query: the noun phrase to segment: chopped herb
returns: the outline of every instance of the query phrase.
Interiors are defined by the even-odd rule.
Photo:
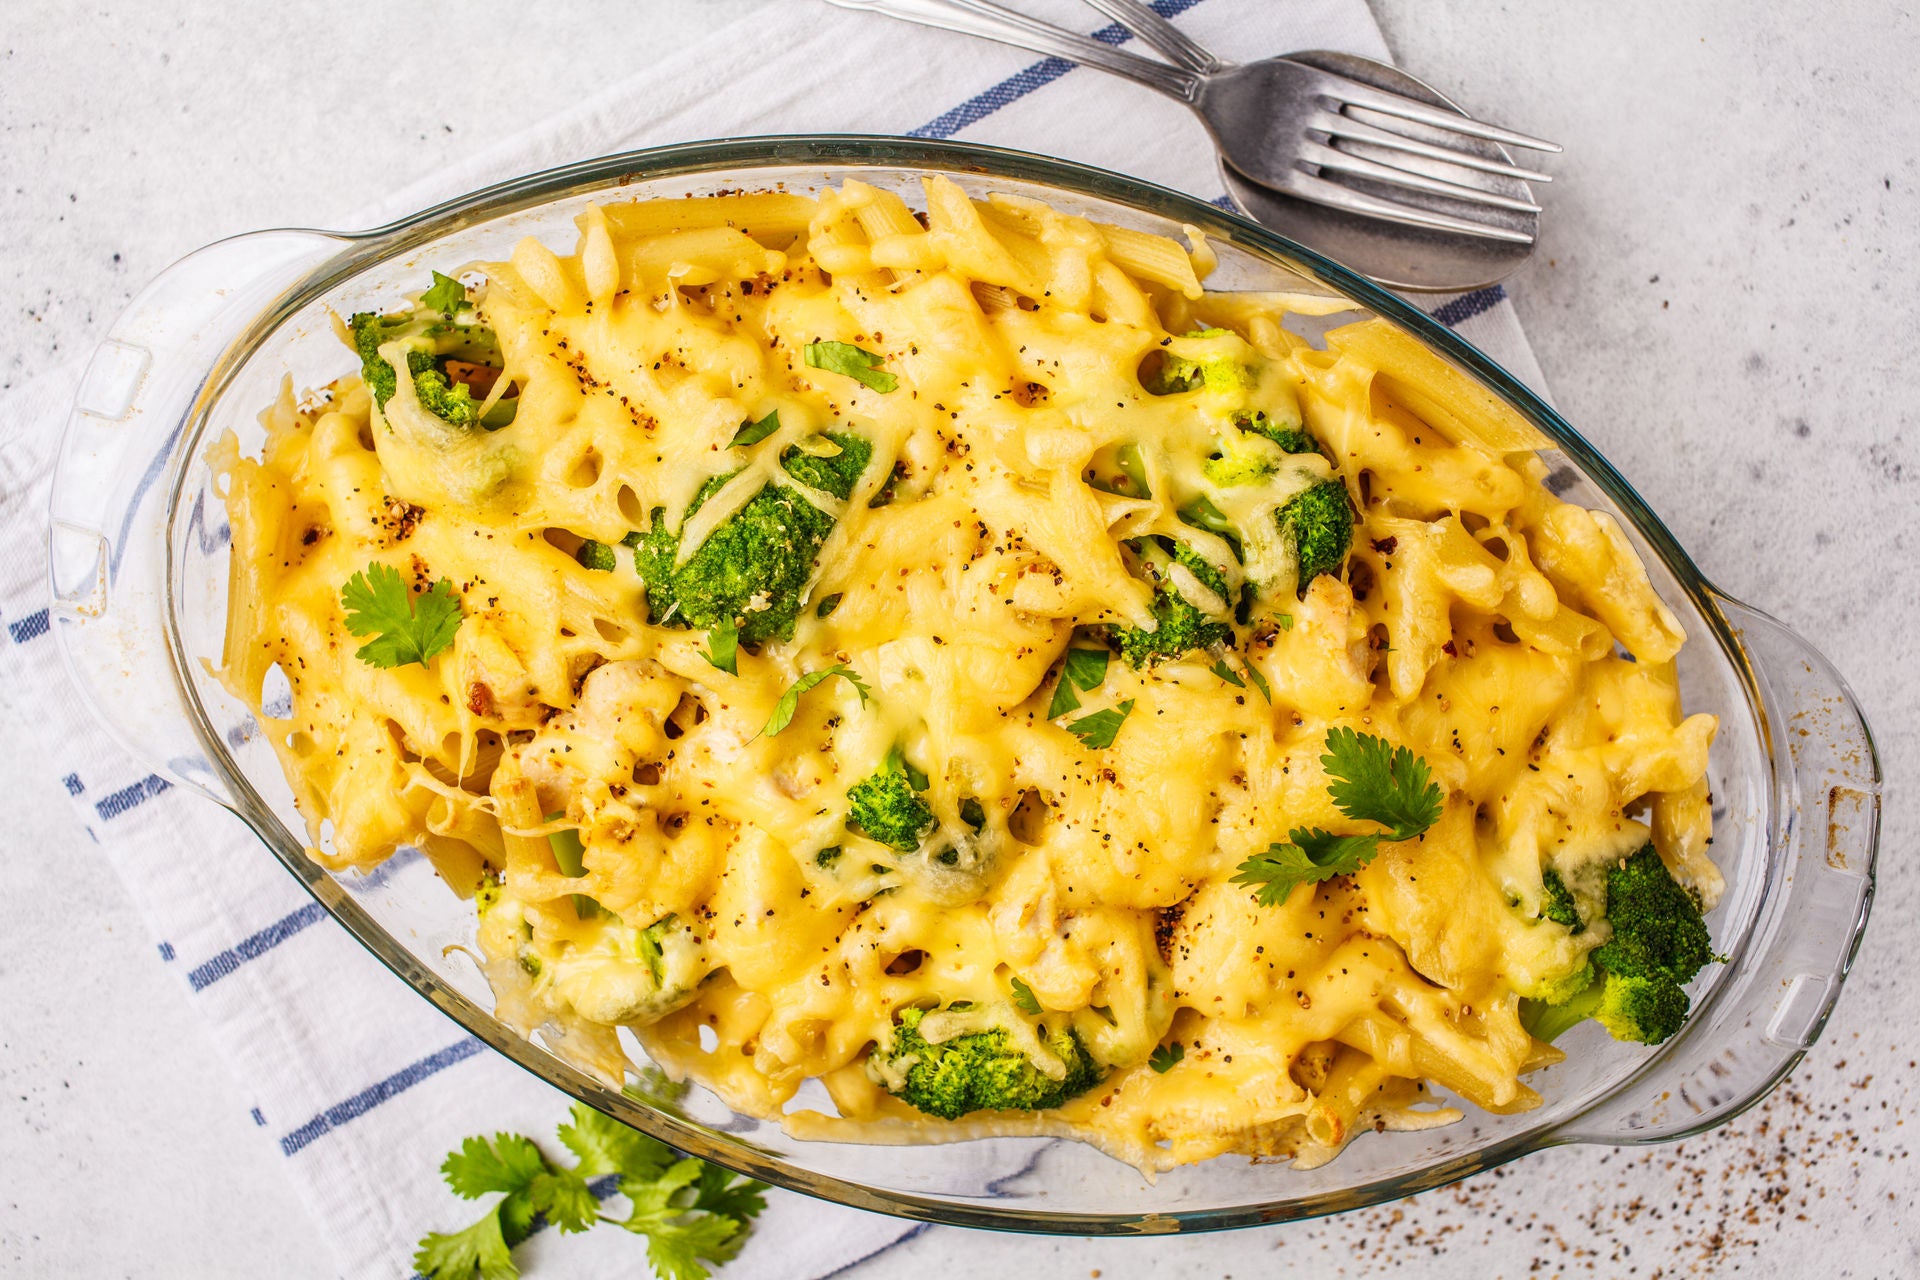
[[[896,376],[880,369],[885,357],[850,344],[830,341],[807,344],[802,355],[807,366],[845,375],[878,392],[887,393],[895,390],[898,381]]]
[[[450,318],[468,305],[466,287],[458,280],[434,270],[432,277],[433,284],[421,297],[421,304],[428,309],[438,311]]]
[[[738,627],[731,623],[724,623],[710,629],[708,635],[708,649],[702,654],[712,666],[729,674],[738,675],[737,660],[739,632]]]
[[[1218,677],[1233,687],[1244,688],[1246,682],[1228,666],[1224,659],[1219,659],[1209,669]]]
[[[729,443],[729,447],[747,447],[759,442],[779,430],[780,424],[777,410],[773,410],[760,420],[743,423]]]
[[[1134,699],[1129,699],[1116,707],[1103,710],[1081,718],[1065,726],[1086,746],[1093,749],[1104,749],[1112,744],[1122,724],[1133,709]]]
[[[1076,686],[1081,691],[1090,691],[1104,682],[1110,654],[1106,649],[1070,649],[1066,653],[1063,668],[1047,713],[1049,719],[1057,718],[1080,707],[1080,702],[1074,691]]]
[[[843,597],[842,593],[833,593],[822,599],[816,609],[816,617],[825,618],[832,614],[837,608],[841,602]]]
[[[1011,984],[1014,1003],[1021,1011],[1031,1016],[1038,1016],[1042,1011],[1042,1006],[1031,988],[1020,977],[1016,976],[1011,979]]]
[[[783,693],[762,731],[768,736],[777,735],[788,727],[797,712],[800,697],[829,678],[838,676],[853,684],[864,706],[870,695],[870,689],[855,671],[845,665],[836,665],[831,667],[802,675]]]
[[[1185,1045],[1181,1042],[1176,1041],[1154,1048],[1147,1062],[1155,1073],[1164,1074],[1181,1061],[1185,1055]]]

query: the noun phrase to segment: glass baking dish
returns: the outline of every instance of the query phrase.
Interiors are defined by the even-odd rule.
[[[1881,780],[1869,729],[1840,676],[1804,639],[1714,588],[1614,468],[1538,397],[1426,314],[1313,252],[1193,198],[1098,170],[990,147],[820,135],[696,144],[614,156],[509,182],[364,234],[271,230],[217,243],[178,263],[135,299],[92,359],[62,444],[50,513],[50,576],[59,648],[82,697],[127,746],[173,781],[238,814],[326,909],[405,982],[486,1043],[563,1091],[693,1154],[797,1191],[880,1212],[961,1225],[1074,1234],[1141,1234],[1224,1228],[1349,1210],[1427,1189],[1557,1143],[1631,1144],[1680,1138],[1725,1122],[1771,1090],[1820,1034],[1856,951],[1872,897]],[[777,187],[809,192],[852,176],[918,201],[920,176],[942,172],[976,195],[1013,191],[1103,221],[1176,235],[1184,224],[1204,230],[1220,256],[1210,288],[1330,293],[1403,327],[1539,427],[1559,447],[1545,455],[1563,498],[1617,515],[1691,639],[1680,660],[1687,709],[1721,717],[1711,759],[1716,855],[1729,887],[1709,923],[1728,960],[1701,975],[1689,1024],[1658,1050],[1617,1043],[1588,1023],[1561,1040],[1569,1059],[1529,1078],[1546,1099],[1535,1111],[1499,1117],[1474,1111],[1451,1128],[1364,1135],[1330,1164],[1308,1171],[1228,1156],[1146,1180],[1135,1170],[1074,1142],[1030,1137],[900,1148],[795,1140],[777,1124],[735,1114],[703,1088],[664,1087],[656,1073],[624,1092],[583,1073],[491,1017],[491,994],[469,957],[474,910],[439,883],[423,858],[403,853],[374,876],[332,875],[308,858],[290,790],[250,714],[216,683],[226,616],[228,528],[206,455],[229,429],[251,451],[263,436],[255,418],[289,374],[296,388],[326,383],[352,366],[327,317],[386,304],[417,287],[430,267],[501,257],[525,234],[571,245],[574,215],[587,203]]]

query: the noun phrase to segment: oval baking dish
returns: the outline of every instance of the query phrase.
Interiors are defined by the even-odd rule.
[[[235,812],[353,935],[406,982],[483,1041],[558,1088],[691,1153],[785,1187],[867,1209],[960,1225],[1075,1234],[1134,1234],[1223,1228],[1341,1211],[1407,1195],[1561,1142],[1637,1143],[1677,1138],[1720,1124],[1764,1096],[1817,1038],[1847,973],[1872,900],[1880,773],[1865,720],[1839,676],[1805,640],[1713,588],[1625,481],[1544,402],[1428,315],[1301,247],[1190,197],[1093,169],[986,147],[854,137],[809,137],[688,145],[617,156],[509,182],[365,234],[269,231],[221,242],[183,260],[137,297],[94,356],[66,433],[54,486],[50,533],[52,610],[63,660],[97,716],[168,778]],[[1699,979],[1688,1025],[1656,1050],[1614,1042],[1590,1024],[1568,1036],[1569,1059],[1528,1077],[1546,1099],[1540,1109],[1499,1117],[1474,1110],[1450,1128],[1365,1135],[1333,1162],[1308,1171],[1223,1157],[1145,1181],[1136,1170],[1071,1141],[1028,1137],[903,1148],[797,1140],[775,1123],[737,1115],[700,1087],[608,1087],[493,1018],[491,991],[469,958],[473,909],[437,884],[424,858],[402,854],[372,876],[332,875],[308,858],[288,784],[250,714],[215,680],[226,630],[229,534],[208,453],[226,430],[251,451],[262,437],[256,417],[289,374],[297,387],[324,384],[345,364],[330,319],[403,294],[433,265],[503,257],[523,235],[572,236],[573,217],[588,203],[779,187],[810,192],[852,178],[911,196],[926,173],[946,174],[970,193],[1013,192],[1098,220],[1170,235],[1197,226],[1220,256],[1209,289],[1329,293],[1403,328],[1550,437],[1551,486],[1563,499],[1616,515],[1692,640],[1679,659],[1687,708],[1721,718],[1710,761],[1717,856],[1728,890],[1708,921],[1728,960]]]

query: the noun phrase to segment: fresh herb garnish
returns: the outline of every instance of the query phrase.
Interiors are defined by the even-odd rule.
[[[816,617],[825,619],[837,609],[843,598],[843,593],[833,593],[822,599],[816,609]]]
[[[802,675],[783,693],[762,731],[768,736],[777,735],[789,726],[797,711],[800,697],[829,678],[839,676],[854,686],[864,706],[870,695],[870,689],[853,669],[843,665],[834,666]]]
[[[558,1139],[578,1158],[571,1168],[554,1163],[528,1137],[511,1134],[468,1138],[440,1167],[449,1188],[466,1200],[505,1193],[480,1220],[458,1233],[430,1233],[419,1242],[412,1265],[427,1280],[514,1280],[520,1275],[510,1251],[532,1233],[538,1216],[564,1234],[582,1232],[601,1222],[615,1225],[646,1238],[649,1264],[661,1280],[706,1280],[711,1267],[734,1258],[764,1204],[764,1185],[693,1158],[683,1158],[659,1141],[576,1103],[569,1122],[559,1126]],[[603,1213],[590,1182],[609,1175],[617,1178],[617,1193],[627,1199],[631,1210],[624,1217]]]
[[[1345,728],[1329,730],[1322,762],[1332,780],[1327,789],[1334,803],[1348,818],[1379,823],[1388,828],[1384,833],[1338,836],[1317,828],[1296,828],[1289,833],[1289,843],[1278,842],[1240,864],[1232,883],[1260,886],[1256,900],[1265,907],[1280,904],[1299,884],[1314,883],[1359,870],[1375,856],[1382,841],[1403,841],[1418,837],[1440,819],[1445,797],[1425,762],[1405,747],[1394,747],[1384,739]]]
[[[421,297],[422,306],[437,311],[450,318],[468,305],[466,288],[459,280],[435,271],[431,273],[433,284]]]
[[[712,666],[729,674],[738,675],[737,662],[739,628],[732,623],[724,623],[709,630],[708,637],[708,649],[702,654]]]
[[[781,428],[777,410],[773,410],[760,420],[743,423],[729,443],[729,447],[741,447],[750,446],[765,439]]]
[[[1272,700],[1272,693],[1269,683],[1259,670],[1250,662],[1246,662],[1244,668],[1247,677],[1266,702],[1271,706]]]
[[[1106,649],[1070,649],[1066,653],[1062,673],[1057,683],[1047,714],[1047,719],[1053,719],[1079,708],[1081,704],[1075,692],[1075,687],[1084,692],[1092,690],[1104,682],[1110,654]]]
[[[898,383],[898,377],[879,368],[884,361],[884,357],[851,344],[829,341],[811,343],[804,348],[803,357],[807,366],[841,374],[855,379],[871,389],[884,394],[893,391]]]
[[[1067,725],[1067,730],[1079,738],[1086,747],[1094,749],[1104,749],[1112,744],[1122,724],[1129,715],[1135,704],[1132,698],[1117,706],[1093,713]]]
[[[1222,658],[1211,665],[1210,671],[1232,687],[1245,688],[1245,682],[1238,673],[1234,672]]]
[[[355,657],[376,667],[391,668],[410,663],[424,665],[451,645],[463,618],[460,600],[450,579],[440,579],[416,599],[398,570],[376,561],[364,571],[354,574],[340,591],[348,633],[376,637],[356,650]]]
[[[1176,1041],[1155,1047],[1148,1060],[1148,1064],[1156,1073],[1163,1074],[1182,1061],[1185,1055],[1185,1045],[1181,1042]]]
[[[1038,1016],[1042,1011],[1042,1007],[1037,997],[1028,985],[1016,975],[1011,980],[1013,999],[1017,1008],[1031,1016]]]

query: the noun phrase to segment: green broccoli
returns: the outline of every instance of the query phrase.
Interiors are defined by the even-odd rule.
[[[1263,436],[1277,444],[1285,453],[1297,455],[1320,452],[1319,441],[1296,421],[1289,424],[1274,422],[1265,410],[1246,415],[1237,415],[1233,422],[1242,430]]]
[[[1181,565],[1224,602],[1229,599],[1227,583],[1220,571],[1188,546],[1168,539],[1146,538],[1132,544],[1155,586],[1150,610],[1158,626],[1151,631],[1138,627],[1115,627],[1110,630],[1124,659],[1135,669],[1151,666],[1193,650],[1233,643],[1233,627],[1188,600],[1177,589],[1168,571],[1174,562]]]
[[[835,525],[834,518],[811,504],[797,487],[773,481],[761,488],[738,512],[714,529],[686,561],[676,565],[681,535],[666,528],[663,508],[654,508],[651,527],[626,539],[635,550],[635,565],[646,585],[650,620],[657,624],[707,629],[727,625],[738,626],[738,642],[751,645],[771,638],[790,639],[819,550]],[[845,500],[872,456],[871,443],[854,434],[828,434],[841,451],[831,458],[819,458],[790,447],[780,458],[781,466],[796,480]],[[707,480],[688,506],[689,518],[737,472]]]
[[[880,768],[848,790],[849,824],[878,842],[905,854],[916,850],[936,822],[934,811],[918,793],[929,785],[925,775],[907,765],[898,747],[891,750]]]
[[[1208,328],[1187,333],[1180,340],[1185,348],[1199,352],[1191,357],[1163,349],[1157,365],[1149,369],[1143,378],[1144,387],[1153,395],[1177,394],[1202,388],[1215,391],[1249,390],[1255,383],[1255,373],[1241,358],[1246,344],[1228,329]]]
[[[497,369],[501,362],[497,338],[490,329],[471,323],[472,310],[456,303],[454,312],[436,311],[425,306],[394,314],[357,313],[350,318],[349,327],[355,350],[362,362],[362,379],[383,411],[397,390],[397,372],[378,349],[397,340],[407,343],[407,365],[417,399],[426,410],[454,427],[498,429],[513,420],[518,401],[504,398],[483,416],[479,411],[484,397],[476,398],[471,387],[449,375],[449,361],[459,361],[472,366]],[[457,283],[436,274],[436,281],[454,286],[450,292],[438,284],[428,295],[463,293]]]
[[[1527,1000],[1522,1003],[1522,1023],[1537,1038],[1548,1042],[1586,1018],[1594,1018],[1617,1040],[1659,1045],[1679,1030],[1691,1007],[1683,986],[1715,957],[1698,899],[1672,878],[1651,842],[1607,870],[1606,915],[1613,936],[1591,953],[1593,979],[1561,1002]],[[1571,895],[1556,903],[1550,887],[1546,911],[1571,910]]]
[[[1559,873],[1551,868],[1543,871],[1543,900],[1541,917],[1567,927],[1575,937],[1584,932],[1585,924],[1580,918],[1572,893]]]
[[[1345,487],[1341,481],[1334,479],[1316,484],[1292,498],[1275,512],[1274,517],[1284,535],[1294,543],[1298,568],[1296,593],[1303,598],[1313,579],[1322,574],[1337,574],[1350,548],[1354,522]]]
[[[1041,1027],[1043,1042],[1066,1066],[1065,1078],[1056,1080],[1038,1067],[1018,1047],[1002,1027],[961,1035],[930,1045],[918,1031],[928,1011],[908,1007],[894,1028],[889,1045],[877,1047],[868,1060],[868,1075],[919,1111],[949,1120],[980,1110],[1043,1110],[1057,1107],[1096,1084],[1102,1073],[1073,1029],[1049,1033]]]

